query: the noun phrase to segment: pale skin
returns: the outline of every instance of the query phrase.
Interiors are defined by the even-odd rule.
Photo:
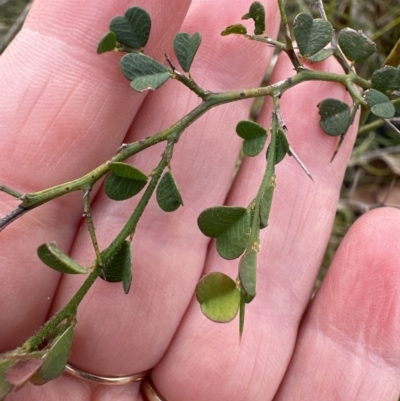
[[[219,325],[204,318],[193,295],[198,278],[209,271],[222,271],[235,278],[238,263],[223,261],[197,227],[196,218],[203,209],[220,204],[247,205],[256,194],[265,164],[264,156],[245,160],[231,188],[230,182],[241,143],[234,131],[236,123],[248,116],[250,101],[233,103],[213,110],[190,127],[175,148],[172,167],[186,206],[169,215],[161,211],[153,199],[140,222],[133,243],[133,283],[129,295],[124,294],[120,285],[97,282],[80,307],[70,363],[86,371],[102,375],[125,375],[151,369],[153,382],[168,401],[311,400],[397,400],[400,389],[400,310],[399,211],[389,208],[372,211],[357,221],[347,234],[315,299],[309,301],[330,233],[346,163],[350,155],[357,127],[351,127],[337,158],[330,163],[337,139],[326,136],[319,127],[316,104],[328,96],[351,102],[340,85],[312,82],[297,86],[282,96],[281,107],[291,144],[313,175],[313,183],[292,159],[286,158],[277,168],[277,185],[269,227],[263,231],[256,299],[248,306],[243,337],[239,343],[238,321]],[[0,59],[1,183],[28,193],[77,178],[113,156],[121,143],[136,141],[168,127],[198,104],[200,99],[180,84],[172,81],[156,92],[136,94],[119,71],[117,54],[96,55],[97,42],[108,27],[108,21],[134,4],[126,0],[104,2],[36,0],[21,33]],[[36,247],[50,240],[86,266],[95,258],[83,217],[82,192],[49,203],[25,215],[1,233],[0,352],[18,347],[66,303],[82,282],[82,277],[62,276],[44,266],[36,256]],[[139,1],[134,2],[149,11],[154,25],[146,52],[162,62],[164,52],[171,54],[172,38],[178,31],[201,32],[204,38],[191,73],[204,90],[224,91],[258,86],[273,52],[263,44],[246,42],[243,38],[218,35],[227,26],[238,22],[252,1]],[[117,387],[95,386],[66,374],[42,387],[29,386],[10,396],[9,400],[142,400],[138,383]],[[101,249],[107,246],[132,211],[136,200],[118,203],[107,199],[99,186],[92,193],[93,216]],[[159,145],[131,159],[134,165],[148,173],[157,165],[164,145]],[[268,33],[276,32],[279,18],[275,1],[265,1]],[[295,74],[287,58],[280,58],[272,80],[278,81]],[[5,194],[0,194],[1,214],[10,210],[18,203]],[[261,112],[259,123],[268,127],[271,111],[269,103]],[[339,72],[340,68],[332,61],[312,67]]]

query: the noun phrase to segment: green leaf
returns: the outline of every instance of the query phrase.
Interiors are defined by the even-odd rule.
[[[363,61],[372,55],[376,50],[376,46],[374,42],[365,36],[362,31],[356,31],[350,28],[343,28],[339,33],[338,38],[338,42],[340,47],[347,59],[356,63]]]
[[[236,34],[245,35],[247,34],[247,30],[246,27],[241,24],[236,24],[234,25],[228,26],[225,30],[221,32],[221,36],[227,36],[231,34]]]
[[[381,92],[386,93],[393,90],[400,90],[400,68],[395,68],[391,66],[386,66],[381,69],[374,71],[371,78],[372,86],[375,89]]]
[[[229,260],[239,257],[244,251],[247,245],[250,233],[251,215],[249,210],[242,207],[221,206],[210,208],[203,211],[198,218],[198,225],[203,234],[212,238],[216,238],[216,247],[220,256]]]
[[[246,295],[243,289],[241,289],[240,293],[241,297],[240,295],[239,315],[239,333],[241,339],[243,333],[244,327],[245,314],[246,300]]]
[[[201,35],[198,31],[191,36],[187,33],[179,33],[175,36],[174,41],[174,51],[179,62],[182,68],[185,72],[189,72],[191,65],[199,47],[201,43]]]
[[[334,31],[332,26],[328,21],[321,19],[314,19],[309,14],[303,13],[299,13],[295,19],[293,24],[295,37],[301,54],[305,57],[309,57],[315,54],[324,48],[332,39]]]
[[[113,162],[108,165],[109,168],[116,176],[132,180],[135,180],[147,182],[148,178],[148,176],[138,169],[128,164],[124,163],[117,162]]]
[[[321,62],[332,56],[334,52],[333,49],[322,49],[313,55],[307,58],[307,60],[313,63]]]
[[[275,161],[274,163],[275,165],[281,162],[287,154],[289,150],[289,144],[286,136],[284,132],[281,128],[277,128],[275,133],[276,137],[275,157]],[[268,147],[266,155],[268,161],[269,150],[270,152],[271,143]]]
[[[389,98],[381,92],[374,89],[369,89],[371,90],[366,91],[364,95],[368,105],[371,109],[371,112],[377,116],[383,118],[392,118],[395,114],[395,106],[391,103]]]
[[[10,368],[16,363],[16,360],[10,360],[4,359],[6,360],[0,360],[0,400],[4,400],[6,396],[10,393],[13,388],[13,386],[7,379],[7,373]]]
[[[259,35],[264,33],[266,28],[265,27],[265,11],[264,6],[259,2],[257,1],[252,3],[250,7],[249,12],[245,14],[245,15],[241,18],[245,20],[250,19],[250,18],[254,20],[255,24],[255,28],[254,33],[255,35]]]
[[[236,127],[236,131],[239,136],[244,139],[243,147],[243,151],[245,155],[250,157],[258,155],[262,150],[266,142],[267,136],[267,131],[263,127],[256,123],[252,121],[248,120],[243,120],[238,123]]]
[[[318,104],[319,112],[321,118],[320,125],[326,134],[333,136],[344,135],[347,131],[349,127],[350,123],[350,119],[351,111],[348,105],[345,103],[336,99],[329,98],[324,100]]]
[[[110,30],[114,32],[119,43],[134,49],[142,49],[147,44],[151,29],[151,19],[148,13],[143,9],[139,7],[133,7],[128,9],[124,16],[118,16],[111,20],[110,25]]]
[[[131,81],[131,87],[135,90],[139,92],[150,89],[152,90],[156,89],[165,83],[171,76],[169,69],[160,63],[150,57],[141,53],[130,53],[121,58],[120,65],[122,71],[125,77]]]
[[[177,185],[171,171],[167,171],[162,178],[157,188],[156,197],[158,204],[163,211],[167,212],[171,212],[177,210],[182,204],[183,206],[183,201]]]
[[[240,300],[240,292],[236,285],[235,281],[228,276],[222,273],[215,272],[207,275],[199,282],[196,288],[196,296],[202,311],[207,318],[214,321],[223,323],[231,321],[236,315],[238,311]]]
[[[127,241],[124,241],[120,248],[116,252],[107,263],[103,266],[103,270],[100,274],[100,278],[108,282],[112,282],[113,283],[122,281],[123,283],[124,292],[128,293],[130,288],[132,276],[131,275],[132,258],[131,249],[131,243]]]
[[[70,325],[64,332],[53,341],[48,352],[47,352],[40,369],[31,377],[30,381],[36,385],[41,385],[58,377],[64,372],[70,354],[74,330],[74,325]]]
[[[263,229],[267,227],[268,225],[269,216],[272,204],[273,194],[274,190],[276,186],[276,177],[277,176],[273,175],[269,184],[262,198],[260,206],[260,228]]]
[[[106,179],[104,186],[106,195],[111,199],[118,201],[126,200],[136,195],[143,189],[147,182],[148,176],[139,170],[132,166],[124,163],[110,163],[109,167],[112,172]]]
[[[244,299],[246,303],[250,303],[254,298],[256,294],[256,284],[257,262],[257,252],[254,250],[250,250],[243,255],[240,261],[239,266],[239,275],[242,287],[245,294]]]
[[[102,54],[106,52],[113,51],[116,47],[117,42],[116,41],[116,36],[114,32],[110,31],[109,31],[102,37],[98,45],[97,52],[97,54]]]
[[[54,242],[43,244],[37,249],[37,253],[41,261],[49,267],[59,272],[67,274],[87,274],[87,270],[81,266],[73,260],[58,248]]]

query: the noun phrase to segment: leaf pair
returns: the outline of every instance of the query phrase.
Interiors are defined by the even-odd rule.
[[[143,9],[139,7],[132,7],[127,10],[124,16],[118,16],[112,19],[109,26],[110,31],[105,34],[98,45],[97,53],[101,54],[105,52],[114,50],[117,46],[117,42],[131,49],[140,50],[144,48],[148,41],[151,29],[151,19],[148,13]]]

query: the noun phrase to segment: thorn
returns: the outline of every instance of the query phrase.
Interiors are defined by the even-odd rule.
[[[289,147],[289,151],[290,155],[294,157],[294,158],[303,170],[311,180],[312,181],[314,182],[313,178],[311,174],[308,170],[304,164],[294,151],[290,145]]]
[[[345,135],[343,134],[340,139],[338,143],[335,151],[330,161],[331,164],[334,160],[343,142]]]

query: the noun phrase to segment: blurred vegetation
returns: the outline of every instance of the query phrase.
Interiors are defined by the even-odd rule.
[[[317,288],[325,274],[335,252],[347,230],[360,215],[373,208],[386,205],[400,207],[400,184],[396,183],[400,172],[400,136],[389,127],[375,120],[373,116],[369,116],[366,120],[366,128],[362,128],[357,138],[354,150],[345,175],[335,221],[330,242],[327,249],[317,284]],[[374,70],[380,68],[396,42],[400,37],[400,0],[324,0],[325,11],[329,20],[337,31],[345,27],[361,30],[377,44],[377,52],[363,63],[356,66],[358,74],[368,79]],[[2,41],[13,39],[13,35],[8,35],[12,30],[14,35],[20,27],[31,0],[0,0],[0,54]],[[299,12],[309,12],[316,17],[320,17],[314,0],[287,0],[286,5],[289,20],[292,21]],[[392,123],[400,125],[400,109]],[[259,109],[257,102],[255,110]]]

